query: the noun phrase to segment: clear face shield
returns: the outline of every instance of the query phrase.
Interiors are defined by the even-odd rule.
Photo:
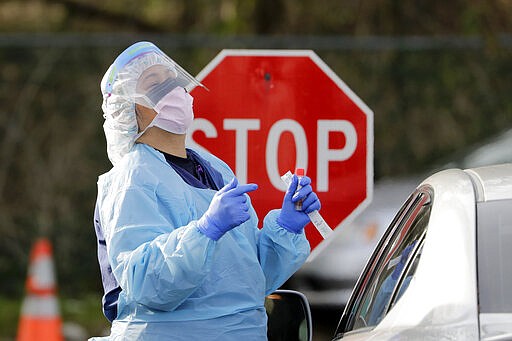
[[[183,87],[188,93],[197,85],[202,86],[197,80],[153,44],[148,42],[141,42],[131,46],[120,55],[114,62],[111,73],[107,80],[104,95],[107,97],[114,94],[130,99],[134,102],[153,109],[163,97],[177,87]]]
[[[134,104],[135,103],[154,109],[159,101],[176,87],[181,87],[190,92],[197,85],[204,86],[152,43],[148,42],[139,42],[130,46],[120,54],[106,72],[100,84],[103,97],[102,107],[105,119],[104,128],[107,141],[107,150],[109,158],[113,164],[119,161],[132,147],[139,131]]]

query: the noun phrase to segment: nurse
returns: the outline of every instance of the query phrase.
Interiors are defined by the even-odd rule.
[[[283,199],[282,208],[270,211],[264,219],[262,229],[258,229],[258,220],[248,194],[257,189],[257,184],[240,184],[229,167],[214,155],[185,147],[186,132],[193,119],[193,99],[188,91],[201,84],[151,42],[139,42],[129,47],[117,57],[104,76],[101,84],[107,152],[114,168],[99,177],[94,221],[98,244],[98,256],[104,289],[103,312],[112,323],[110,340],[266,340],[265,296],[277,289],[303,264],[311,251],[303,229],[309,221],[307,213],[320,209],[320,203],[306,176],[299,180],[295,176]],[[302,200],[302,211],[296,211],[293,204]]]

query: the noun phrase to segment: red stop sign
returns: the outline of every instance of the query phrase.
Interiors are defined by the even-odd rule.
[[[224,50],[211,61],[197,77],[208,89],[197,87],[193,89],[195,120],[189,132],[188,146],[205,149],[223,159],[235,172],[241,183],[258,183],[259,189],[249,195],[261,220],[269,210],[281,207],[285,186],[279,177],[290,169],[305,168],[322,203],[321,215],[333,229],[341,226],[366,206],[371,199],[373,184],[373,113],[313,51],[267,50]],[[316,247],[323,238],[310,223],[305,229],[312,248]]]

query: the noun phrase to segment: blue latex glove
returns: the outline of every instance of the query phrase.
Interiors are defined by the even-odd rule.
[[[279,225],[289,231],[295,233],[301,233],[304,228],[309,222],[310,220],[307,214],[315,210],[320,210],[321,205],[317,196],[313,191],[311,185],[311,180],[309,177],[305,176],[300,179],[300,185],[302,186],[296,194],[298,179],[296,175],[293,175],[292,181],[284,197],[281,212],[277,219]],[[300,200],[302,200],[302,211],[297,211],[295,208],[295,203]]]
[[[256,190],[258,186],[254,184],[239,185],[237,179],[233,178],[230,182],[218,191],[213,198],[208,209],[198,221],[197,228],[204,234],[213,240],[217,240],[230,230],[246,221],[250,218],[249,207],[245,193]]]

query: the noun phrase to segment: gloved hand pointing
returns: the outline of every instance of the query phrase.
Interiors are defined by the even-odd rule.
[[[238,180],[234,177],[230,182],[218,191],[213,198],[208,209],[198,221],[198,229],[204,234],[213,240],[217,240],[230,230],[246,221],[250,218],[249,209],[245,193],[256,190],[258,186],[254,184],[238,185]]]
[[[310,219],[307,214],[320,209],[321,205],[317,196],[313,191],[311,185],[311,180],[309,177],[305,176],[300,179],[300,184],[302,187],[296,192],[299,181],[296,175],[293,175],[292,181],[284,197],[281,211],[279,216],[277,219],[278,224],[290,232],[301,233],[304,227],[309,223]],[[297,211],[295,208],[295,202],[299,201],[302,200],[302,211]]]

